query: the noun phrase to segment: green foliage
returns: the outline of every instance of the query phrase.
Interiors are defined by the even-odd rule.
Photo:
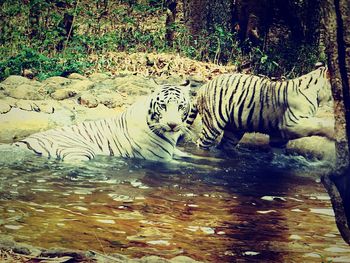
[[[258,46],[254,46],[248,42],[240,42],[236,33],[225,30],[222,25],[213,25],[212,32],[203,32],[199,37],[195,38],[190,34],[185,24],[178,19],[171,27],[175,34],[175,40],[170,47],[165,38],[166,29],[165,24],[166,12],[165,1],[145,0],[99,1],[95,0],[85,1],[53,1],[31,0],[28,5],[23,5],[21,1],[4,0],[0,6],[0,80],[11,74],[20,74],[25,69],[32,69],[40,80],[50,76],[67,74],[71,72],[84,72],[92,66],[89,62],[89,55],[98,55],[113,51],[140,52],[175,52],[193,59],[221,64],[234,64],[239,68],[248,64],[251,72],[272,76],[284,75],[292,77],[311,70],[315,62],[320,60],[317,48],[308,46],[296,46],[291,43],[279,43],[268,49]],[[64,24],[64,14],[74,15],[74,20],[72,34],[68,36]]]
[[[20,53],[3,61],[0,61],[0,79],[4,79],[11,74],[15,74],[20,75],[25,68],[37,73],[38,80],[42,80],[52,76],[65,76],[70,73],[75,72],[82,73],[83,69],[84,69],[92,65],[86,62],[77,55],[67,55],[64,57],[58,56],[54,58],[50,58],[32,49],[28,48],[24,48]]]
[[[268,50],[264,51],[257,47],[252,48],[250,60],[254,67],[253,71],[257,73],[272,76],[284,76],[288,78],[293,78],[306,73],[312,71],[317,61],[326,62],[324,54],[319,54],[318,48],[307,45],[296,46],[295,44],[291,43],[281,43],[277,45],[272,47]]]

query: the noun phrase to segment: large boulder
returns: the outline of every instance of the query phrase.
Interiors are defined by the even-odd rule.
[[[22,84],[26,84],[35,86],[39,86],[41,85],[39,81],[29,79],[25,77],[16,75],[12,75],[10,76],[4,80],[1,84],[5,86],[9,86],[11,87],[18,86]]]
[[[8,113],[4,114],[0,114],[0,142],[5,143],[9,143],[21,139],[30,135],[37,132],[47,130],[59,126],[67,125],[72,123],[71,119],[70,117],[72,113],[66,110],[58,111],[52,114],[42,113],[43,112],[28,111],[17,108],[12,108]]]
[[[44,99],[44,96],[41,95],[39,91],[39,87],[24,83],[17,86],[10,87],[6,88],[6,91],[4,91],[4,94],[10,97],[17,99],[21,99],[38,100]]]

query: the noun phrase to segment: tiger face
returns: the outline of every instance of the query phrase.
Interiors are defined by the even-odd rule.
[[[147,122],[148,125],[152,131],[158,134],[179,134],[184,132],[186,128],[185,123],[186,120],[190,111],[190,105],[189,86],[187,82],[186,84],[178,86],[172,85],[165,85],[161,86],[158,90],[153,93],[150,103]]]

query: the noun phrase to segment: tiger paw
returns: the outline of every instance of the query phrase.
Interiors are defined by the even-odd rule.
[[[210,146],[211,145],[205,145],[203,144],[201,139],[198,139],[196,142],[197,147],[204,150],[209,150]]]

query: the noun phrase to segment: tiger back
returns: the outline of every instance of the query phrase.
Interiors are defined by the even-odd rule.
[[[132,105],[123,112],[114,117],[93,121],[87,121],[75,125],[62,127],[34,134],[13,144],[17,146],[28,149],[37,154],[51,158],[62,160],[88,160],[93,158],[97,155],[106,155],[123,157],[128,158],[138,158],[152,160],[167,160],[172,159],[179,136],[186,131],[185,121],[190,110],[189,86],[163,85],[149,96],[140,100]]]

